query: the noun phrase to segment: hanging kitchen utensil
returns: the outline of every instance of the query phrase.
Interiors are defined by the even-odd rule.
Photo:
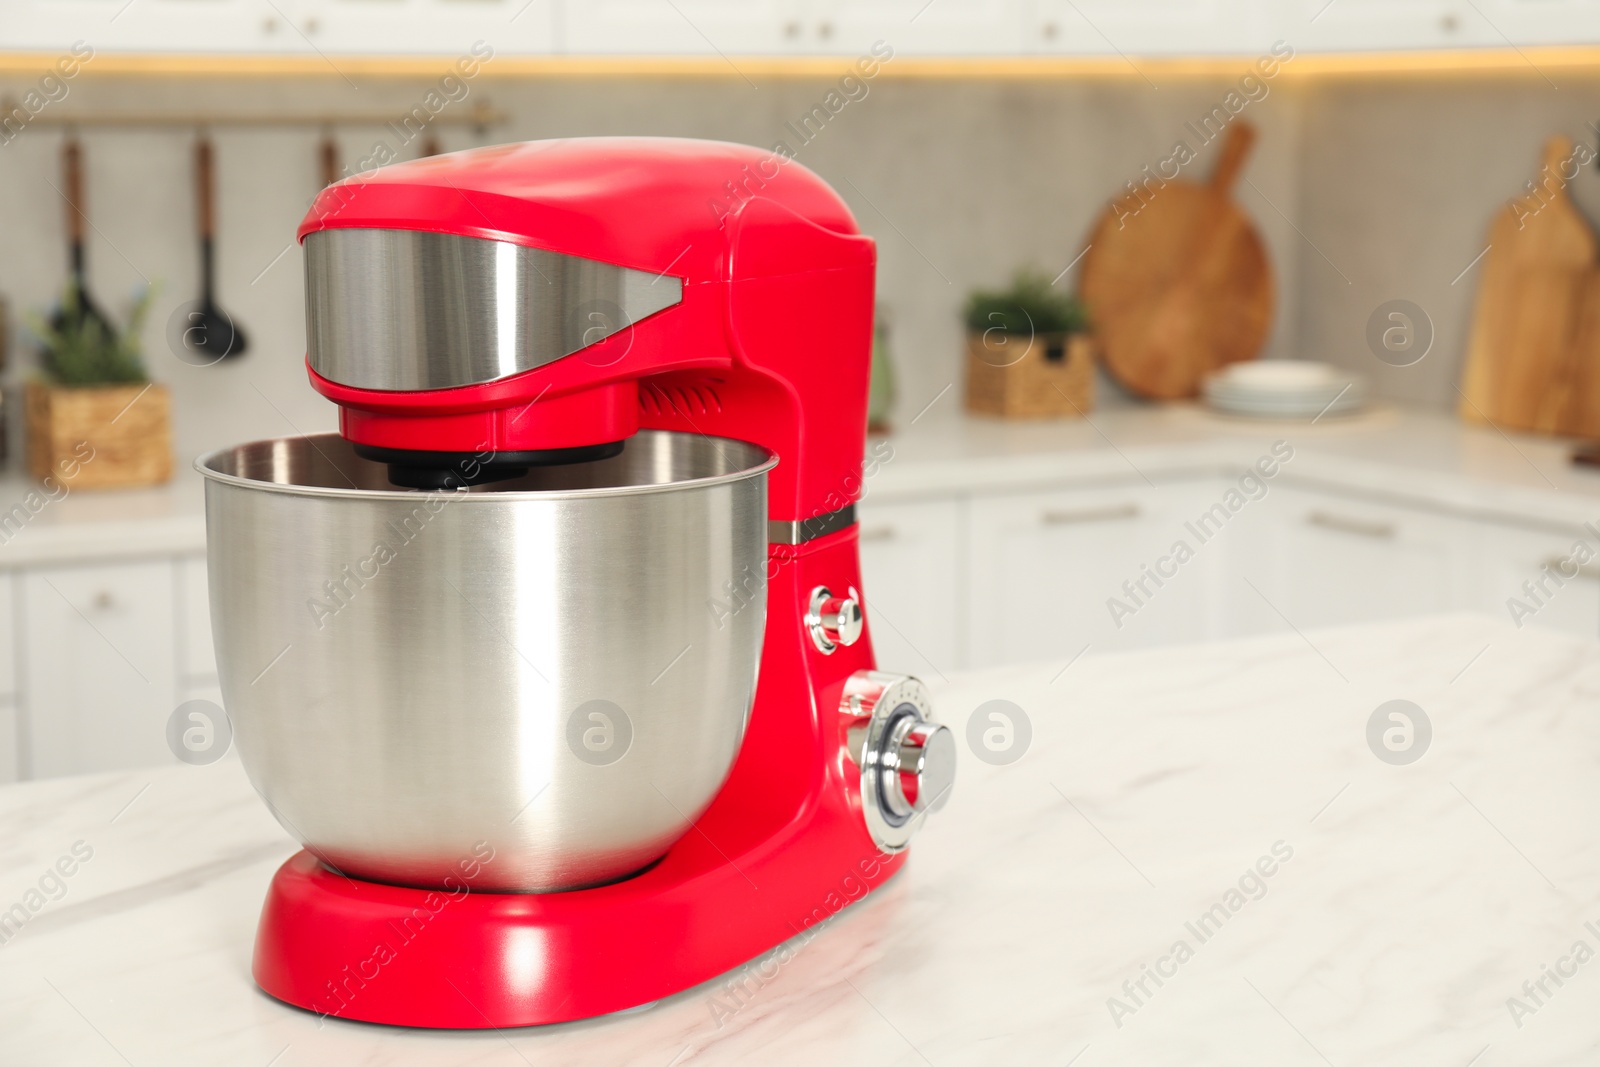
[[[325,187],[339,180],[339,152],[337,143],[330,130],[324,134],[319,149],[319,156],[322,186]]]
[[[1229,195],[1255,140],[1254,128],[1237,118],[1228,126],[1219,161],[1208,184],[1150,177],[1133,192],[1114,200],[1094,228],[1083,262],[1080,288],[1110,373],[1132,392],[1152,399],[1195,397],[1205,376],[1224,364],[1257,357],[1265,341],[1273,317],[1274,285],[1263,243],[1248,217]]]
[[[1592,421],[1580,413],[1591,406],[1588,396],[1596,388],[1588,371],[1580,375],[1582,350],[1594,351],[1594,329],[1584,324],[1583,303],[1597,256],[1596,237],[1565,191],[1568,170],[1575,170],[1573,140],[1559,135],[1546,140],[1536,191],[1513,201],[1497,213],[1490,229],[1474,311],[1459,413],[1464,420],[1491,423],[1501,428],[1555,433],[1584,432],[1567,424],[1576,416],[1580,422]]]
[[[218,307],[214,298],[214,213],[213,149],[209,137],[201,135],[196,143],[196,188],[201,255],[202,292],[183,335],[185,345],[196,354],[214,361],[244,354],[247,348],[246,336],[231,317]]]
[[[76,135],[69,134],[63,146],[63,194],[67,202],[66,215],[70,269],[71,274],[67,298],[52,316],[51,326],[56,331],[88,321],[97,324],[107,337],[114,337],[117,331],[89,294],[87,287],[84,247],[86,217],[85,213],[82,177],[82,150]]]

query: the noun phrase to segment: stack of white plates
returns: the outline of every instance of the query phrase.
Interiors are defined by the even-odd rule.
[[[1204,386],[1205,400],[1212,409],[1228,414],[1262,418],[1295,419],[1345,414],[1358,410],[1366,400],[1365,382],[1358,376],[1325,363],[1293,360],[1266,360],[1233,363],[1210,376]]]

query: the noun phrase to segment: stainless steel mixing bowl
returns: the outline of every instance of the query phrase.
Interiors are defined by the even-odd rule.
[[[603,883],[637,871],[662,855],[712,801],[736,757],[751,706],[765,622],[766,473],[776,461],[757,446],[694,435],[641,431],[612,459],[545,469],[467,490],[424,493],[393,488],[382,465],[361,458],[334,433],[255,442],[204,455],[212,624],[224,700],[248,775],[281,824],[327,864],[353,877],[413,886],[455,885],[476,866],[475,889],[545,891]]]

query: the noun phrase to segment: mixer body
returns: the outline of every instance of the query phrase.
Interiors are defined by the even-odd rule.
[[[630,658],[681,643],[716,652],[657,704],[646,681],[632,697],[647,714],[713,693],[706,719],[678,722],[706,772],[687,784],[675,779],[667,728],[645,738],[531,832],[495,833],[479,801],[451,807],[457,820],[427,859],[419,874],[393,873],[399,844],[354,832],[337,812],[315,834],[280,819],[309,846],[275,875],[259,925],[253,975],[271,996],[330,1016],[420,1027],[505,1027],[564,1021],[630,1008],[696,985],[816,926],[897,871],[911,835],[950,795],[955,749],[916,679],[877,673],[861,588],[854,508],[862,487],[875,251],[836,194],[797,162],[752,148],[710,142],[619,138],[525,143],[432,157],[340,182],[323,192],[300,228],[307,261],[308,371],[313,387],[340,406],[340,434],[383,493],[466,494],[448,508],[474,521],[579,471],[623,461],[654,433],[750,451],[726,465],[765,489],[752,528],[749,493],[697,528],[693,514],[655,529],[676,551],[701,557],[629,617],[591,632],[592,657],[566,673],[584,680],[553,700],[506,701],[502,691],[528,680],[503,650],[478,702],[501,715],[504,745],[541,737],[611,675],[642,679]],[[272,635],[241,636],[251,583],[280,584],[287,568],[245,564],[233,546],[212,551],[214,619],[225,677],[260,668],[226,650],[271,646]],[[438,784],[414,789],[381,766],[393,748],[440,749],[439,767],[462,754],[420,729],[383,735],[381,705],[365,703],[366,728],[334,735],[345,759],[374,759],[392,804],[421,806],[389,827],[416,824]],[[606,833],[642,845],[600,886],[541,862],[556,841],[583,857],[585,819],[603,807],[619,816]],[[315,720],[266,701],[249,706],[257,751],[243,753],[254,779],[310,782],[293,742],[265,744],[278,719],[315,733]],[[445,576],[489,597],[515,554],[501,545],[475,570],[453,571],[443,554],[412,578],[441,604]],[[462,545],[548,532],[554,552],[570,551],[610,527],[484,521]],[[619,541],[599,553],[585,582],[601,597],[660,567]],[[417,718],[452,698],[445,688],[389,687],[393,716]],[[284,489],[232,484],[209,456],[208,498]],[[663,492],[694,491],[693,478],[664,459],[654,478]],[[584,626],[581,593],[550,616],[557,625]],[[545,745],[553,782],[581,755]],[[246,528],[219,523],[211,536],[248,540]],[[408,636],[400,620],[389,633],[404,663]],[[543,655],[533,620],[519,630]],[[607,780],[623,800],[599,799]]]

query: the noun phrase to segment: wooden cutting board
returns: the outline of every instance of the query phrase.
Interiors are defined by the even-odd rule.
[[[1111,203],[1094,228],[1084,257],[1080,287],[1108,371],[1130,391],[1148,398],[1173,399],[1196,396],[1205,375],[1225,364],[1257,357],[1271,327],[1275,287],[1261,237],[1230,194],[1256,137],[1253,127],[1237,119],[1228,128],[1213,175],[1206,185],[1176,179],[1159,185],[1157,178]]]
[[[1560,135],[1545,142],[1541,173],[1534,178],[1539,192],[1518,198],[1496,214],[1490,228],[1471,329],[1459,411],[1462,418],[1505,428],[1549,433],[1578,432],[1570,428],[1596,400],[1579,397],[1594,390],[1594,369],[1583,365],[1597,353],[1582,358],[1580,328],[1597,256],[1596,237],[1567,194],[1562,174],[1574,152],[1572,139]]]
[[[1600,441],[1600,270],[1591,270],[1585,279],[1571,353],[1568,359],[1570,370],[1568,377],[1559,386],[1561,415],[1557,433]]]

